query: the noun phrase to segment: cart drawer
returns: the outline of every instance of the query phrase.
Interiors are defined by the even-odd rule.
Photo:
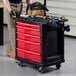
[[[21,33],[17,32],[17,38],[22,39],[26,41],[37,42],[35,43],[40,43],[40,37],[31,35]]]
[[[17,39],[17,47],[22,49],[31,51],[32,52],[40,53],[41,49],[40,48],[40,44],[32,42],[21,40],[22,39]]]
[[[25,53],[27,53],[22,50],[18,49],[17,50],[17,57],[19,57],[25,59],[26,58]]]
[[[18,24],[16,25],[27,27],[29,28],[40,29],[40,26],[38,25],[31,24],[19,22],[15,22]]]
[[[29,53],[26,53],[26,59],[36,62],[41,63],[41,56],[37,55],[32,53],[33,54]]]
[[[41,58],[40,54],[32,52],[25,50],[24,50],[17,48],[17,55],[18,57],[26,59],[32,61],[36,62],[41,63]]]
[[[31,35],[40,36],[40,30],[29,28],[24,27],[16,25],[18,26],[16,26],[17,28],[17,32],[21,32],[22,33]]]

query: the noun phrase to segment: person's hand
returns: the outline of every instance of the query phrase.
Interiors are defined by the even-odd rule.
[[[11,10],[9,13],[12,20],[15,20],[16,16],[15,12]]]
[[[11,8],[7,8],[8,12],[11,12]]]
[[[32,0],[26,0],[27,5],[28,4],[32,4]]]

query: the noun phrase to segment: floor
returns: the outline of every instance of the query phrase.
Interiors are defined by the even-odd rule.
[[[8,38],[8,32],[6,27],[4,27],[5,31],[4,29],[5,40],[4,38],[5,42],[4,40],[4,46],[0,46],[0,76],[76,76],[76,39],[69,38],[65,37],[65,63],[63,63],[60,69],[61,70],[56,70],[55,66],[51,66],[47,68],[46,69],[46,73],[42,74],[38,72],[38,71],[34,69],[34,66],[28,65],[25,67],[20,67],[17,65],[18,64],[14,62],[14,59],[10,58],[5,56],[5,50],[9,41]]]

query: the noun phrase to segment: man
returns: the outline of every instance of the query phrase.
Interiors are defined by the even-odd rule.
[[[14,19],[15,17],[19,17],[22,11],[22,0],[3,0],[5,6],[5,10],[7,11],[5,11],[7,18],[7,22],[8,26],[9,36],[10,42],[6,51],[6,55],[13,57],[15,56],[15,23]],[[32,2],[32,0],[26,0],[27,5],[28,4],[31,4]]]

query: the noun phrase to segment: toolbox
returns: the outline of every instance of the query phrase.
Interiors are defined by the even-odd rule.
[[[15,58],[21,62],[17,63],[21,66],[23,66],[23,63],[27,63],[32,64],[36,67],[37,67],[38,71],[43,73],[44,72],[44,68],[49,66],[56,65],[57,70],[58,69],[61,67],[61,63],[63,63],[65,61],[64,56],[64,31],[65,29],[64,24],[66,20],[67,22],[67,19],[61,19],[60,23],[59,20],[60,17],[51,16],[51,21],[55,20],[54,21],[54,23],[52,22],[48,22],[50,21],[46,19],[46,20],[43,19],[39,17],[31,18],[33,17],[22,17],[16,18],[16,56]],[[57,21],[58,19],[58,23]]]

